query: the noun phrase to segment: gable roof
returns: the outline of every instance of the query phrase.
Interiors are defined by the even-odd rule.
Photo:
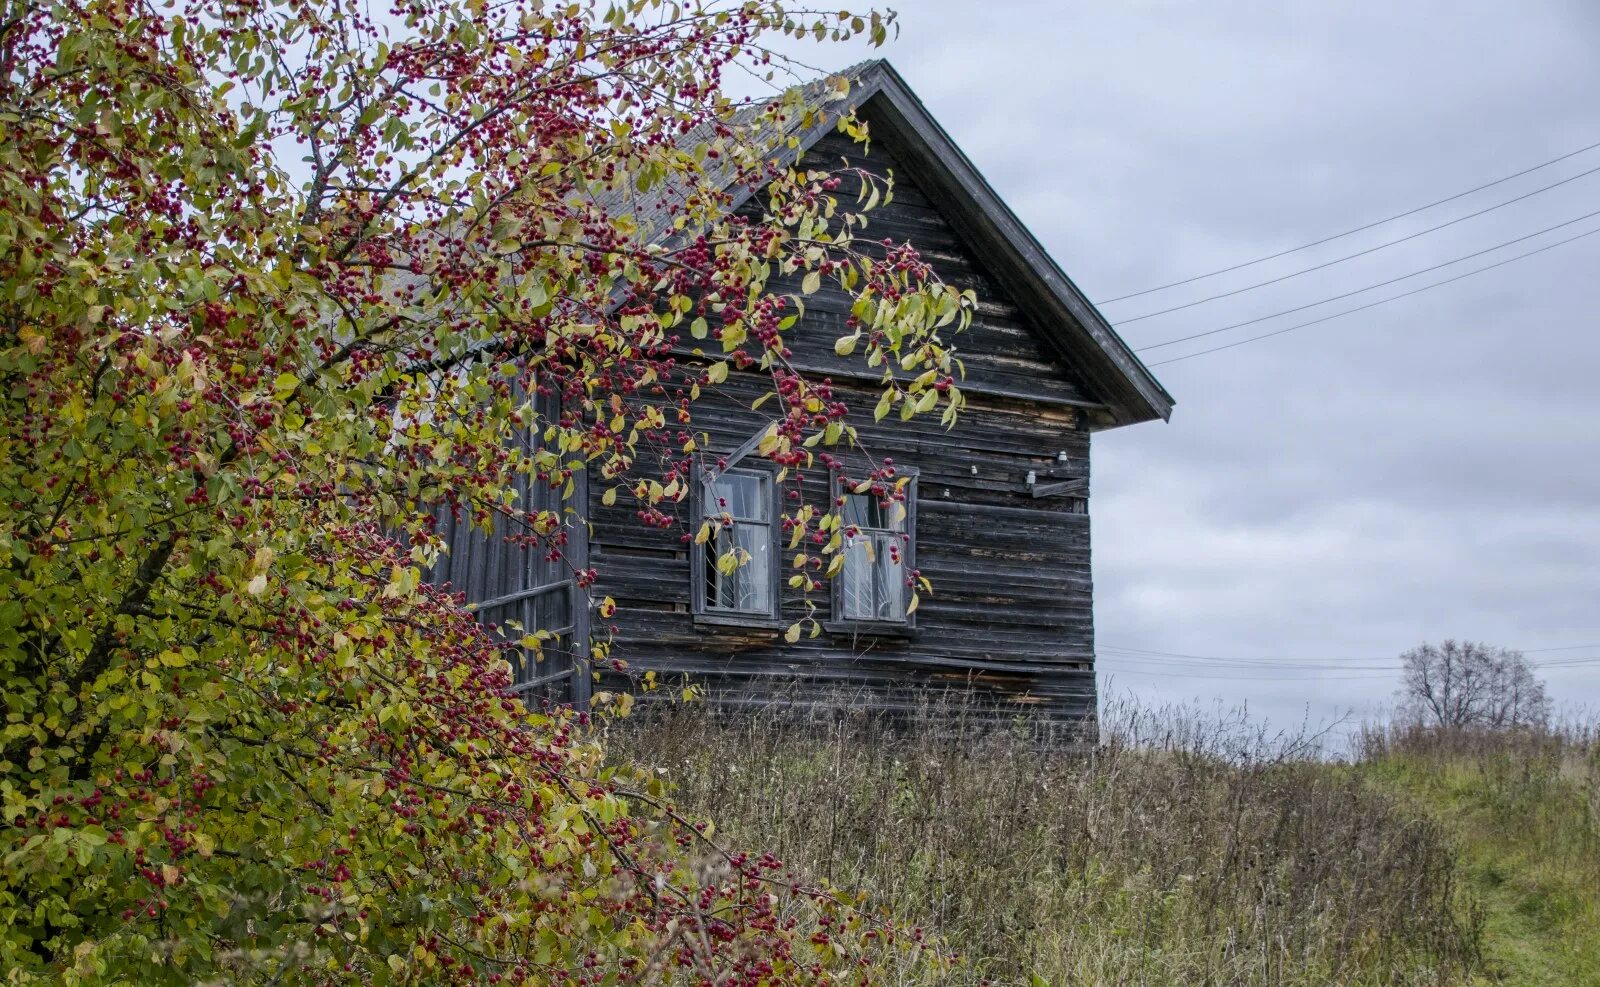
[[[871,60],[799,86],[800,112],[783,113],[778,119],[763,118],[764,102],[741,106],[726,123],[760,128],[754,139],[772,146],[771,160],[779,166],[791,166],[853,109],[870,123],[874,137],[888,137],[903,168],[922,189],[941,203],[947,219],[983,258],[988,269],[1022,309],[1053,353],[1080,376],[1104,409],[1092,427],[1113,427],[1169,417],[1175,401],[988,183],[886,60]],[[690,191],[669,182],[639,194],[628,183],[595,194],[594,203],[612,215],[632,215],[642,243],[671,238],[672,210]],[[730,195],[729,211],[738,211],[760,187],[740,181],[739,170],[730,163],[705,166],[705,177]],[[701,124],[678,141],[686,148],[713,140],[715,124]],[[841,76],[850,83],[846,94],[835,84]]]
[[[847,99],[838,101],[828,86],[813,82],[802,88],[802,97],[814,110],[808,125],[794,133],[798,147],[781,147],[777,154],[790,164],[834,128],[843,110],[854,109],[869,122],[874,137],[888,137],[902,166],[923,189],[941,202],[951,224],[967,237],[998,280],[1028,314],[1039,333],[1064,362],[1078,372],[1105,407],[1114,426],[1170,417],[1174,400],[1006,204],[887,62],[875,59],[840,72],[851,82]],[[756,190],[734,190],[736,209]]]

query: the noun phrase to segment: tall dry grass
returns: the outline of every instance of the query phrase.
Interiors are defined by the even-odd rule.
[[[893,718],[853,711],[721,714],[691,704],[652,709],[614,727],[612,750],[662,767],[685,814],[715,821],[722,842],[771,850],[800,872],[866,891],[898,919],[941,936],[965,958],[952,983],[1305,985],[1455,983],[1477,960],[1477,927],[1461,917],[1451,850],[1437,824],[1344,769],[1316,758],[1315,738],[1252,732],[1231,718],[1121,704],[1103,713],[1099,745],[1074,753],[1041,751],[1025,725],[1000,730],[968,704],[946,702]]]

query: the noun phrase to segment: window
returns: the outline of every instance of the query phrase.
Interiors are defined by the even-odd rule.
[[[912,626],[914,615],[907,612],[912,594],[911,574],[915,566],[915,529],[916,475],[895,494],[886,498],[872,492],[854,493],[844,487],[837,472],[834,477],[835,502],[840,504],[843,562],[833,584],[834,620],[853,624]]]
[[[702,474],[698,495],[698,520],[694,545],[695,612],[704,616],[775,620],[779,614],[775,486],[773,473],[769,469],[747,467]]]

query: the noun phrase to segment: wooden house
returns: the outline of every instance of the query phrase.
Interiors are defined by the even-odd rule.
[[[790,331],[795,367],[830,379],[862,414],[856,423],[867,447],[914,475],[905,517],[890,517],[862,496],[846,506],[855,542],[825,604],[824,634],[787,643],[783,629],[804,614],[777,544],[779,491],[765,462],[749,455],[714,476],[679,507],[681,526],[668,531],[640,526],[628,507],[601,503],[599,483],[587,484],[588,538],[568,548],[600,573],[589,597],[615,599],[613,654],[637,674],[652,670],[662,682],[688,675],[713,702],[740,705],[843,694],[884,708],[904,704],[927,687],[971,688],[1007,707],[1062,721],[1093,714],[1096,700],[1089,505],[1091,436],[1103,430],[1169,416],[1173,400],[998,196],[888,64],[876,61],[855,68],[849,102],[871,126],[870,154],[839,132],[827,111],[797,135],[802,158],[827,168],[842,159],[894,177],[894,200],[869,214],[873,234],[912,242],[950,284],[975,289],[979,304],[971,327],[952,340],[965,364],[967,408],[954,430],[924,420],[872,422],[876,371],[832,351],[850,304],[844,294],[825,291],[808,299],[805,318]],[[599,621],[563,569],[462,529],[434,577],[466,592],[486,621],[561,629],[562,641],[520,672],[525,687],[584,704],[594,690],[627,686],[619,677],[573,665]],[[734,372],[722,390],[733,399],[700,404],[695,427],[710,434],[712,455],[728,456],[765,430],[769,420],[749,405],[771,382]],[[718,571],[705,548],[683,538],[716,510],[727,510],[752,560],[731,577]],[[912,614],[895,565],[913,565],[934,584]],[[825,474],[808,480],[803,497],[820,505],[836,493]],[[734,208],[758,209],[760,196],[748,196]]]

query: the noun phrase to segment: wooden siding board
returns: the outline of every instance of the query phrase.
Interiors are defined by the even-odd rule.
[[[667,530],[641,529],[625,496],[609,508],[591,497],[592,559],[600,574],[594,591],[617,599],[615,652],[637,674],[652,670],[665,683],[686,675],[702,684],[717,705],[761,704],[842,688],[878,708],[912,708],[915,689],[971,686],[1013,709],[1019,705],[1056,720],[1073,721],[1093,713],[1093,625],[1088,516],[1067,512],[1067,498],[1033,499],[1025,482],[1028,471],[1053,479],[1088,479],[1089,440],[1072,413],[975,396],[963,420],[952,430],[926,420],[874,423],[866,414],[873,391],[860,385],[839,385],[868,449],[920,470],[917,565],[934,582],[934,593],[922,597],[916,631],[900,637],[827,632],[789,646],[776,630],[698,626],[692,614],[688,554],[681,538],[693,527],[687,503],[675,506],[679,524]],[[719,389],[721,397],[703,407],[695,426],[709,436],[714,454],[732,450],[770,419],[747,405],[769,385],[761,374],[734,372]],[[790,484],[819,506],[827,501],[827,473],[819,468]],[[782,614],[789,622],[805,615],[801,593],[784,589]],[[827,618],[828,593],[813,597]],[[603,687],[621,687],[627,682],[612,675]],[[844,453],[848,462],[864,463],[859,454]]]
[[[965,332],[946,338],[967,367],[961,386],[970,392],[1097,404],[1074,371],[1057,358],[1034,330],[990,338],[986,331],[992,319],[1008,329],[1026,328],[1027,317],[966,243],[885,142],[874,142],[869,155],[846,136],[834,133],[821,138],[801,160],[802,167],[836,168],[841,158],[882,178],[894,176],[893,199],[866,214],[868,225],[861,239],[909,241],[925,256],[942,279],[962,289],[972,288],[982,300],[971,327]],[[805,299],[810,332],[796,333],[790,344],[792,364],[803,371],[826,374],[860,373],[861,360],[836,356],[832,349],[833,340],[846,332],[843,323],[854,299],[831,283]],[[774,279],[769,288],[776,293],[799,292],[801,275],[797,272]],[[858,182],[852,177],[834,194],[844,204],[854,203]],[[739,210],[748,216],[759,216],[766,199],[758,192]]]

